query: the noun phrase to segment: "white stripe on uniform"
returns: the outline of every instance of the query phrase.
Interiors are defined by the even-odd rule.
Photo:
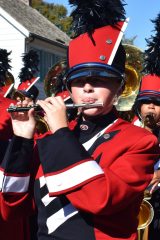
[[[2,188],[2,192],[13,192],[18,193],[27,192],[29,184],[30,176],[22,177],[8,176],[4,176],[4,179]]]
[[[80,164],[66,171],[55,175],[49,176],[46,177],[46,182],[50,193],[53,193],[65,190],[73,187],[79,184],[96,176],[100,175],[104,173],[102,169],[97,163],[96,161],[92,160]]]
[[[46,222],[48,229],[48,234],[49,234],[53,232],[61,225],[66,221],[73,216],[79,212],[70,204],[67,205],[51,216],[47,219],[47,224]]]

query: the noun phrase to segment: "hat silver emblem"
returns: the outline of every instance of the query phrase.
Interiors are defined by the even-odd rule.
[[[102,55],[100,56],[100,60],[104,61],[106,58],[106,56]]]
[[[108,44],[112,44],[112,40],[111,39],[107,39],[106,42]]]

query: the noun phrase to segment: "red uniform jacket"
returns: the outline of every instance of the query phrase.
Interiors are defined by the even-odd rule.
[[[35,199],[39,214],[39,230],[38,235],[40,240],[46,240],[48,236],[56,240],[61,239],[80,240],[85,239],[90,240],[94,239],[101,240],[133,240],[137,239],[138,212],[143,197],[143,193],[152,178],[154,164],[159,155],[159,151],[156,137],[149,132],[133,125],[120,119],[114,120],[113,122],[104,127],[100,120],[90,125],[82,123],[75,127],[75,134],[67,128],[60,129],[56,132],[37,141],[38,145],[38,150],[41,163],[37,172],[38,162],[34,162],[36,171],[33,171],[32,151],[33,141],[17,137],[14,138],[2,167],[1,172],[1,180],[3,178],[1,198],[1,211],[3,218],[8,219],[14,215],[19,216],[25,215],[30,212],[33,205],[33,181],[35,188]],[[100,130],[93,135],[91,130],[100,127]],[[102,119],[104,124],[106,119]],[[36,173],[36,181],[34,178]]]
[[[17,219],[13,219],[9,221],[4,221],[4,220],[0,214],[0,239],[3,240],[8,240],[12,239],[19,240],[29,240],[30,238],[29,219],[26,219],[26,217],[23,218],[23,216]],[[3,158],[10,139],[12,138],[13,134],[12,125],[10,117],[10,115],[7,111],[7,109],[11,103],[15,104],[15,100],[10,99],[3,97],[0,93],[0,162],[1,162]]]

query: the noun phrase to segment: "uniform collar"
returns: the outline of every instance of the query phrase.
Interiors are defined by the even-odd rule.
[[[81,117],[79,120],[77,126],[78,129],[76,130],[81,131],[86,133],[84,134],[91,134],[97,132],[101,130],[110,124],[117,119],[117,118],[114,108],[112,111],[105,115],[100,116],[91,120],[85,121],[83,121]]]

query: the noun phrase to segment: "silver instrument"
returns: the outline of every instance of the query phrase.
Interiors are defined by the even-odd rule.
[[[84,103],[76,104],[72,103],[70,104],[66,104],[66,108],[68,109],[79,108],[84,108],[86,109],[98,107],[103,107],[103,103],[99,102],[94,102],[96,103]],[[10,106],[7,110],[7,112],[11,113],[12,112],[23,112],[28,111],[32,108],[34,108],[35,111],[43,111],[43,109],[39,106],[41,105],[35,104],[32,105],[24,107],[12,106]]]

